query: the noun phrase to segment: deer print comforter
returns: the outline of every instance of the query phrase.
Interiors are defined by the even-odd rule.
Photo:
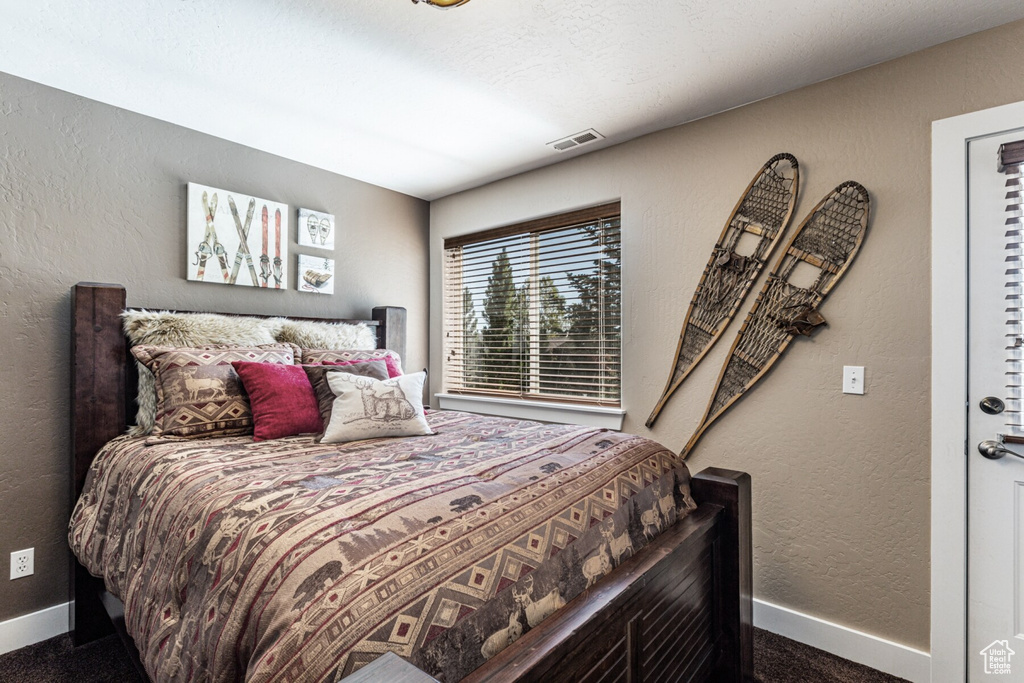
[[[661,530],[694,508],[687,469],[678,456],[648,439],[603,430],[499,419],[454,412],[429,412],[434,436],[367,440],[348,444],[317,444],[308,436],[253,443],[249,436],[173,442],[124,437],[113,440],[98,454],[70,523],[70,544],[81,562],[124,602],[127,624],[153,681],[335,681],[391,650],[445,682],[459,680],[630,556]]]

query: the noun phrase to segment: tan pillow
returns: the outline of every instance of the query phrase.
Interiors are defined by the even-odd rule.
[[[260,318],[201,313],[178,313],[163,311],[129,310],[121,314],[125,333],[131,345],[151,345],[167,347],[198,347],[214,345],[226,345],[249,347],[276,343],[272,327],[268,327],[268,321]],[[143,364],[137,363],[139,378],[138,384],[136,424],[127,431],[134,436],[152,434],[156,418],[157,401],[153,375]]]
[[[370,438],[402,436],[427,435],[432,433],[424,413],[422,394],[426,375],[423,371],[386,380],[376,380],[343,372],[329,372],[326,380],[335,395],[330,421],[321,440],[325,443],[338,443]]]
[[[253,420],[248,398],[231,363],[237,361],[295,364],[296,348],[286,343],[251,347],[233,347],[215,346],[184,348],[141,345],[132,348],[132,354],[154,375],[156,392],[156,409],[153,435],[187,437],[231,436],[252,433]]]
[[[383,359],[345,366],[306,365],[302,366],[308,376],[318,403],[319,412],[325,427],[329,424],[333,404],[335,396],[327,382],[327,374],[331,372],[347,372],[352,374],[380,380],[388,379],[387,369]]]

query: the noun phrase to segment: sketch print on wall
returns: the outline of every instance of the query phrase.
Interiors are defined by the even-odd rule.
[[[298,255],[298,270],[299,276],[297,290],[322,294],[334,294],[334,260],[311,255]]]
[[[288,245],[288,205],[193,183],[188,183],[187,198],[187,280],[278,289],[286,288],[286,269]]]
[[[329,249],[333,249],[335,245],[335,219],[334,215],[300,208],[298,214],[298,245]]]

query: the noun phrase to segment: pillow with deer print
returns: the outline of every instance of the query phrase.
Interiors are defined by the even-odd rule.
[[[419,372],[383,380],[338,371],[327,373],[328,385],[336,397],[333,403],[329,422],[322,438],[321,443],[337,443],[381,437],[425,435],[433,433],[426,419],[422,399],[426,373]]]
[[[253,418],[248,397],[231,362],[240,361],[293,365],[299,349],[291,344],[272,344],[247,347],[213,346],[190,348],[139,345],[131,348],[134,357],[154,374],[157,404],[153,435],[191,438],[251,434],[253,430]]]

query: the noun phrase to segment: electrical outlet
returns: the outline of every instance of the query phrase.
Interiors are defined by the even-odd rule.
[[[34,573],[34,548],[31,548],[11,553],[10,576],[10,580],[27,577]]]

